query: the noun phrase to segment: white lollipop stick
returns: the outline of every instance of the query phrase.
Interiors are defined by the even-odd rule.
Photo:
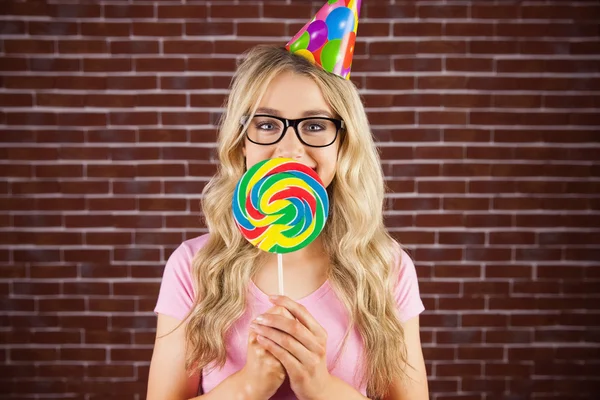
[[[278,265],[278,270],[279,290],[279,295],[284,295],[283,275],[282,262],[282,254],[277,253]]]

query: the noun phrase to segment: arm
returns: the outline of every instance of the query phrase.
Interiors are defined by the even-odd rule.
[[[157,322],[157,333],[149,371],[147,394],[147,400],[176,400],[189,399],[195,396],[201,379],[199,373],[189,378],[184,368],[185,362],[185,329],[186,323],[182,324],[176,331],[172,330],[181,322],[176,318],[159,312]]]
[[[185,323],[174,331],[172,330],[180,323],[178,319],[159,312],[157,326],[157,336],[150,366],[146,400],[180,400],[189,399],[196,400],[200,399],[209,400],[229,399],[236,400],[262,400],[254,393],[255,389],[244,382],[249,382],[243,374],[243,370],[236,372],[224,380],[209,393],[196,397],[201,378],[199,373],[189,378],[185,370]]]
[[[419,315],[410,319],[403,324],[405,335],[405,341],[407,349],[407,359],[408,365],[406,368],[407,378],[403,379],[399,377],[393,383],[388,394],[383,400],[428,400],[429,394],[426,370],[422,351],[419,328]]]

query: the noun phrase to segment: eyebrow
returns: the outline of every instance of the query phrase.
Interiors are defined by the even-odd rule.
[[[322,115],[331,118],[335,118],[329,111],[322,109],[316,109],[312,110],[308,110],[302,113],[302,117],[318,116]],[[281,117],[281,113],[275,109],[265,107],[261,107],[256,110],[256,114],[270,114],[276,116]]]

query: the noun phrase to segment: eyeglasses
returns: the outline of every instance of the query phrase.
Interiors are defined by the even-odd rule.
[[[243,116],[240,121],[241,126],[247,126],[246,133],[247,138],[253,143],[261,145],[271,145],[279,142],[285,135],[289,126],[293,127],[298,139],[305,145],[312,147],[326,147],[335,142],[339,131],[345,127],[344,121],[337,119],[322,117],[312,117],[297,119],[288,119],[275,116],[259,114],[252,117],[248,116]]]

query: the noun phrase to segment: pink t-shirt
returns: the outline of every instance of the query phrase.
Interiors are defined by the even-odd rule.
[[[366,386],[359,386],[361,360],[363,348],[362,340],[356,327],[350,332],[344,349],[334,366],[335,357],[342,342],[343,336],[348,325],[348,314],[329,283],[325,281],[321,287],[307,296],[296,301],[305,306],[312,315],[328,332],[327,349],[327,360],[330,373],[345,381],[366,396]],[[157,302],[154,313],[162,313],[183,320],[192,306],[196,295],[191,278],[191,261],[198,250],[206,243],[209,233],[182,243],[173,253],[166,264]],[[258,315],[265,312],[273,306],[266,295],[250,280],[246,312],[232,327],[232,334],[228,335],[226,344],[227,352],[227,361],[222,369],[205,368],[202,372],[202,393],[207,393],[229,376],[242,368],[246,363],[247,343],[250,322]],[[400,271],[394,293],[401,321],[405,322],[424,311],[424,306],[420,297],[415,266],[406,252],[402,251]],[[287,379],[271,399],[284,400],[296,399]]]

